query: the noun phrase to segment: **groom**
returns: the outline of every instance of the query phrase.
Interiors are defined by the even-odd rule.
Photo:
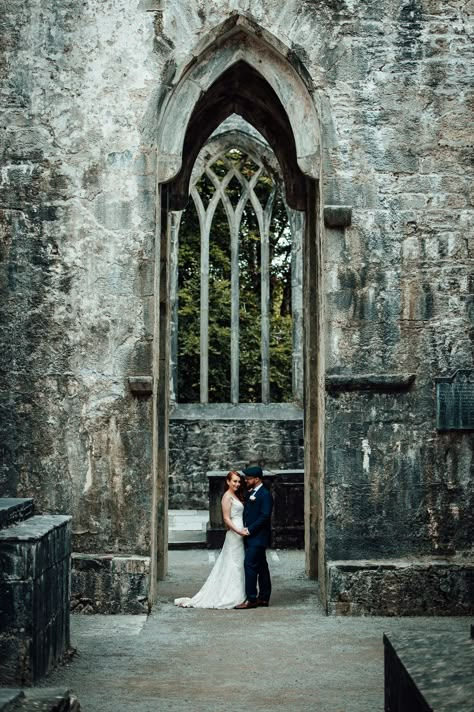
[[[271,580],[266,555],[266,548],[270,545],[271,529],[271,516],[273,505],[273,498],[271,494],[263,485],[263,472],[260,466],[252,466],[243,470],[247,487],[249,491],[246,497],[243,514],[245,555],[244,561],[246,601],[234,607],[239,610],[268,606],[271,593]]]

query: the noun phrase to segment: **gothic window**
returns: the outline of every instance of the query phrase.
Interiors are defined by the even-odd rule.
[[[301,250],[302,214],[289,209],[285,203],[280,176],[257,155],[236,146],[198,161],[191,185],[191,198],[185,211],[175,216],[172,244],[172,386],[172,399],[182,403],[271,403],[300,401],[302,382],[301,284],[302,264]]]

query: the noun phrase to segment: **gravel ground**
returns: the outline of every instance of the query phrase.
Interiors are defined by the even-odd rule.
[[[246,611],[223,611],[180,609],[172,605],[173,597],[195,594],[212,566],[212,551],[170,551],[170,573],[160,586],[158,604],[151,616],[72,616],[73,643],[79,651],[70,663],[61,667],[46,679],[43,686],[68,686],[80,699],[82,712],[116,712],[124,710],[140,712],[276,712],[285,710],[293,712],[370,712],[383,710],[383,655],[382,632],[458,631],[463,638],[468,635],[468,620],[461,618],[327,618],[318,601],[317,585],[304,576],[304,554],[297,551],[281,551],[270,553],[269,559],[274,585],[272,604],[269,608]]]

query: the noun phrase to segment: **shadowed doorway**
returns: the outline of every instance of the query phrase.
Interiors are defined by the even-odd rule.
[[[286,201],[290,209],[304,214],[303,247],[303,353],[305,512],[305,547],[307,572],[313,577],[323,574],[324,547],[317,544],[324,541],[322,499],[317,492],[323,488],[323,380],[324,366],[321,354],[321,252],[319,180],[319,147],[317,135],[317,119],[311,97],[302,79],[269,36],[255,36],[255,28],[241,18],[235,17],[226,25],[225,40],[217,47],[213,41],[201,52],[200,60],[184,70],[164,110],[160,138],[163,151],[158,175],[159,225],[155,286],[160,302],[155,317],[155,477],[152,563],[154,567],[150,597],[154,598],[154,581],[165,574],[168,526],[167,519],[169,447],[171,326],[172,322],[171,268],[172,235],[176,225],[176,214],[184,210],[188,204],[193,172],[199,153],[217,127],[234,113],[256,128],[271,148],[278,162],[283,180]],[[226,49],[221,67],[216,64],[216,53],[222,52],[225,43]],[[198,76],[200,88],[195,101],[190,101]],[[299,112],[292,102],[283,105],[284,96],[299,102]],[[301,119],[307,120],[307,126],[301,127]],[[187,102],[187,110],[183,112],[183,101]]]

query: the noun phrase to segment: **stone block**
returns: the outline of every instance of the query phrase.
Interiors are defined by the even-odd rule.
[[[70,530],[69,523],[72,517],[59,515],[48,515],[44,516],[35,516],[4,530],[0,530],[0,559],[3,565],[0,571],[0,578],[6,580],[36,578],[44,571],[70,555]]]
[[[0,635],[7,631],[23,630],[30,635],[33,624],[33,585],[31,581],[22,581],[8,582],[0,581]]]
[[[350,206],[334,205],[326,205],[324,208],[324,218],[325,226],[331,228],[341,228],[350,227],[352,220],[352,209]]]
[[[137,396],[149,396],[152,394],[153,384],[153,376],[130,376],[128,379],[129,388],[132,393]]]
[[[14,684],[31,685],[48,673],[61,659],[66,652],[70,642],[69,619],[69,582],[71,534],[70,529],[70,517],[49,515],[37,516],[0,531],[0,645],[0,681],[4,684]]]
[[[29,498],[0,498],[0,530],[11,526],[32,516],[34,511],[33,499]]]
[[[18,709],[18,705],[24,698],[24,694],[21,690],[13,689],[0,689],[0,712],[13,712]]]
[[[80,706],[78,700],[67,690],[49,688],[26,690],[7,688],[0,690],[0,712],[80,712]]]
[[[327,579],[327,613],[334,615],[381,615],[385,616],[470,615],[474,614],[474,561],[442,559],[419,558],[411,559],[364,561],[331,561],[327,563],[326,571]]]
[[[149,557],[132,556],[95,555],[74,553],[72,557],[71,596],[71,612],[76,613],[118,613],[139,614],[148,613],[148,593],[150,562]]]

